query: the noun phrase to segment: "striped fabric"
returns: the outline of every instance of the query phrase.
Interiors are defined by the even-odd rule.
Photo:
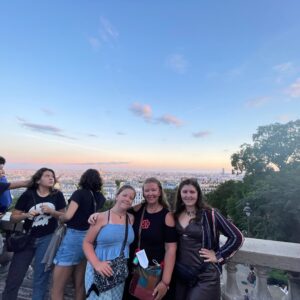
[[[203,242],[203,247],[208,249],[212,249],[216,252],[216,256],[218,260],[219,268],[221,271],[221,265],[225,263],[227,259],[233,256],[242,245],[244,241],[244,237],[238,228],[215,209],[204,209],[202,217]],[[220,233],[227,237],[226,243],[220,248],[219,241],[219,237]]]

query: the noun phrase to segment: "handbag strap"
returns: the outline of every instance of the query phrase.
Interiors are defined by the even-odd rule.
[[[96,200],[94,194],[92,190],[90,190],[90,191],[92,195],[94,207],[94,213],[97,212],[97,207]]]
[[[146,208],[146,205],[144,205],[143,210],[141,216],[139,227],[138,238],[138,249],[140,249],[141,238],[142,224]]]
[[[36,208],[36,200],[33,189],[31,192],[31,193],[35,208]],[[36,217],[34,217],[28,229],[27,233],[30,234],[31,232],[32,226]],[[16,231],[16,227],[19,222],[18,222],[14,224],[13,231],[11,232],[15,232]]]
[[[126,212],[126,218],[125,231],[125,235],[121,249],[120,254],[121,256],[124,252],[127,241],[128,237],[128,215]]]

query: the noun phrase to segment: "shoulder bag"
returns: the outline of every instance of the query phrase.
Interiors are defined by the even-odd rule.
[[[150,266],[144,269],[139,265],[133,268],[133,276],[130,283],[129,289],[129,293],[135,297],[142,300],[153,300],[153,292],[156,286],[161,279],[162,274],[162,270],[161,265],[154,261],[155,265],[154,266]],[[139,227],[138,242],[138,249],[140,249],[141,237],[142,223],[144,216],[146,206],[144,206],[140,221]]]
[[[121,249],[120,254],[118,257],[110,261],[110,265],[113,271],[113,275],[109,277],[102,275],[95,270],[94,271],[94,281],[93,283],[87,292],[86,298],[88,298],[91,292],[94,291],[99,297],[99,293],[101,293],[109,290],[124,282],[128,276],[128,271],[127,260],[124,253],[125,247],[127,242],[128,232],[128,216],[126,213],[126,218],[125,235]]]

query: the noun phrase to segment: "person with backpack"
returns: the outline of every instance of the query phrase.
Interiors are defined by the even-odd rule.
[[[226,262],[228,258],[232,257],[242,245],[244,239],[242,234],[237,227],[216,210],[210,207],[204,202],[200,186],[196,179],[189,178],[182,181],[179,185],[177,192],[175,208],[175,219],[177,232],[179,236],[175,269],[176,291],[175,300],[194,300],[198,299],[213,300],[217,300],[221,298],[220,283],[220,275],[222,268],[221,266]],[[219,236],[220,232],[227,237],[226,243],[220,247],[219,242]]]

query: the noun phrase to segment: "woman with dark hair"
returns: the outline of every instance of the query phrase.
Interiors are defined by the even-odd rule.
[[[204,202],[200,186],[196,179],[186,179],[181,182],[177,190],[175,214],[176,227],[179,237],[175,269],[176,279],[176,300],[196,300],[200,299],[207,300],[216,300],[220,299],[220,276],[222,265],[241,247],[244,238],[241,232],[229,221],[217,211],[209,206]],[[221,248],[219,244],[219,234],[220,232],[228,238],[226,242]]]
[[[67,226],[67,230],[62,242],[54,259],[54,263],[52,295],[52,300],[62,300],[64,297],[64,290],[66,285],[72,274],[74,274],[75,292],[75,299],[80,300],[85,299],[84,276],[86,265],[86,261],[82,247],[83,240],[89,227],[89,225],[87,221],[90,215],[101,209],[106,199],[101,192],[102,184],[102,180],[99,172],[95,169],[89,169],[82,174],[79,183],[79,189],[74,192],[69,200],[69,205],[66,213],[59,217],[60,222],[65,222]]]
[[[33,294],[31,299],[36,300],[44,300],[47,293],[50,271],[44,272],[45,264],[42,263],[42,260],[53,234],[57,226],[57,219],[62,215],[65,210],[66,203],[63,194],[59,191],[54,189],[56,179],[54,171],[48,168],[41,168],[33,175],[28,185],[28,189],[21,195],[16,204],[11,216],[11,221],[15,223],[24,221],[23,230],[30,232],[31,240],[21,252],[14,253],[6,281],[6,285],[1,299],[10,300],[16,300],[18,292],[29,266],[34,256]]]
[[[128,258],[129,254],[129,246],[134,238],[134,233],[132,228],[132,224],[134,219],[132,215],[127,213],[127,211],[131,206],[136,194],[135,189],[129,185],[123,185],[116,194],[116,200],[114,205],[110,210],[97,214],[96,224],[89,229],[83,243],[84,252],[89,262],[86,269],[85,282],[87,293],[87,298],[91,300],[97,299],[110,300],[121,300],[122,298],[124,286],[124,281],[109,289],[103,292],[99,291],[98,287],[95,283],[94,276],[94,271],[97,271],[102,277],[113,277],[113,271],[110,262],[120,256],[122,251],[125,258]],[[128,272],[124,270],[122,277],[126,278]],[[127,264],[125,260],[125,269]]]

